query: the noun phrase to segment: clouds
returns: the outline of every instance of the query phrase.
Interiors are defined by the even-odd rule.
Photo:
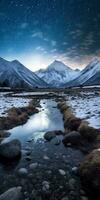
[[[26,29],[28,27],[28,23],[27,22],[23,22],[20,26],[21,29]]]
[[[37,38],[44,39],[43,34],[44,33],[40,31],[36,31],[38,32],[34,32],[32,35],[32,38]]]
[[[94,5],[92,1],[83,0],[85,1],[79,0],[53,0],[49,1],[47,0],[43,1],[31,0],[15,0],[4,0],[0,2],[0,55],[5,55],[7,51],[12,58],[15,52],[17,56],[20,52],[23,56],[24,52],[28,55],[27,58],[30,57],[29,52],[33,54],[38,54],[37,58],[39,59],[39,55],[43,56],[43,60],[46,60],[47,65],[47,58],[49,61],[53,61],[53,59],[60,59],[73,67],[77,65],[82,66],[92,58],[96,56],[99,57],[100,55],[100,6],[100,2],[95,1]],[[32,55],[31,59],[32,61]]]

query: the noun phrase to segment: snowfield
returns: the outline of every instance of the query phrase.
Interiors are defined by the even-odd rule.
[[[7,116],[7,110],[13,107],[24,107],[28,105],[30,101],[31,100],[26,98],[22,98],[8,97],[4,95],[11,93],[9,92],[0,92],[0,117],[5,116]]]
[[[99,128],[100,128],[100,92],[97,93],[99,94],[95,94],[95,92],[81,92],[80,95],[75,95],[75,97],[71,96],[67,97],[67,103],[72,107],[73,111],[77,117],[84,119],[89,122],[89,123],[92,127]]]

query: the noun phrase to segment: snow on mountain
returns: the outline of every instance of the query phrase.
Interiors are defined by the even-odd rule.
[[[11,62],[7,61],[2,58],[0,58],[0,85],[3,86],[7,86],[12,88],[29,87],[29,88],[36,87],[46,87],[47,85],[44,81],[40,79],[37,75],[28,69],[18,61],[16,60],[15,60]]]
[[[35,73],[37,74],[37,75],[50,85],[54,87],[58,87],[67,82],[68,82],[78,76],[80,72],[75,70],[73,70],[63,63],[59,61],[54,61],[52,64],[47,67],[47,69],[41,69]]]
[[[72,81],[68,83],[66,83],[66,87],[68,84],[68,86],[72,86],[87,85],[99,85],[100,83],[100,61],[95,59],[96,60],[94,60],[87,65],[80,73],[80,75]]]

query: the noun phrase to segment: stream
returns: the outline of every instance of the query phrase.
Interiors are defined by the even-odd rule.
[[[59,130],[64,131],[62,116],[60,112],[57,108],[57,103],[53,100],[45,99],[40,101],[41,108],[39,108],[39,112],[30,117],[26,124],[16,127],[10,130],[11,135],[2,142],[6,142],[14,139],[20,139],[22,146],[22,155],[20,160],[15,162],[11,164],[6,162],[0,163],[0,194],[11,187],[18,186],[22,186],[23,190],[23,196],[22,200],[61,200],[62,198],[67,196],[69,200],[80,200],[81,191],[81,187],[79,178],[73,171],[73,167],[77,167],[84,157],[84,156],[80,150],[74,149],[69,147],[65,148],[61,141],[59,145],[55,145],[51,142],[44,141],[43,135],[48,131]],[[26,177],[20,177],[18,174],[18,169],[23,168],[27,169],[28,173]],[[43,183],[45,181],[49,184],[47,191],[43,187]],[[31,171],[30,166],[32,163],[35,166]],[[73,183],[70,182],[73,178]]]

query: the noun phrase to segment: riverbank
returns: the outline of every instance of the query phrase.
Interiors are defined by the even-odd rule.
[[[38,108],[39,112],[32,114],[27,121],[22,125],[9,129],[9,133],[8,137],[3,140],[4,144],[9,143],[15,139],[20,141],[21,145],[21,155],[20,159],[15,159],[12,161],[8,160],[4,160],[0,161],[0,194],[1,194],[8,190],[12,196],[17,193],[18,194],[15,199],[28,200],[68,200],[92,200],[90,196],[86,194],[85,189],[82,185],[80,179],[80,175],[79,171],[81,163],[84,163],[85,156],[93,150],[93,146],[88,144],[93,144],[94,138],[90,143],[90,134],[87,138],[89,138],[88,143],[85,135],[80,135],[82,134],[86,133],[86,130],[81,132],[79,128],[83,119],[77,119],[73,110],[66,102],[67,95],[63,94],[46,94],[45,99],[44,98],[44,94],[39,93],[37,94],[28,94],[28,95],[24,93],[25,96],[22,98],[25,98],[29,95],[29,99],[33,98],[36,103],[34,105],[36,109]],[[53,138],[48,141],[45,136],[46,133],[49,133],[49,139],[50,137],[50,133],[52,133]],[[20,95],[16,94],[18,99],[23,97]],[[65,146],[64,138],[67,137],[67,141]],[[96,145],[100,142],[96,140]],[[69,135],[71,133],[70,141],[69,139]],[[96,200],[96,195],[93,199]],[[60,108],[58,103],[58,102],[60,102]],[[71,121],[68,120],[70,117]],[[74,135],[72,133],[74,130]],[[73,136],[74,138],[72,143]],[[59,111],[58,106],[60,109]]]

